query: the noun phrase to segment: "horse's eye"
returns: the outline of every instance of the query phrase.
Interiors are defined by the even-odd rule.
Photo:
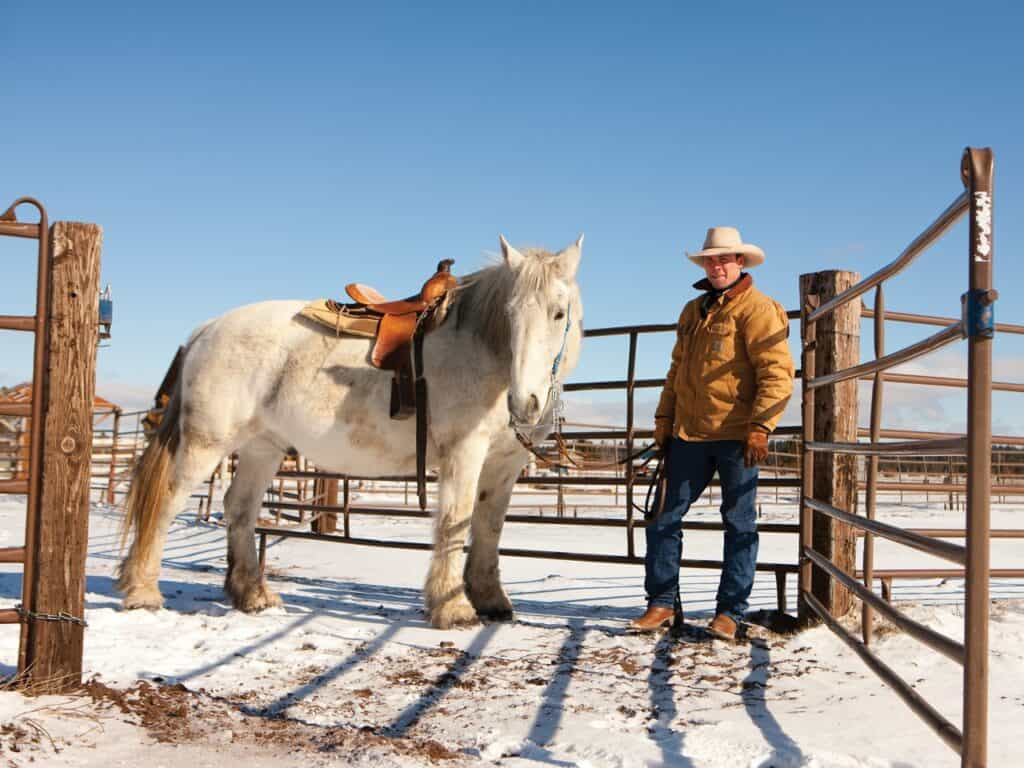
[[[559,320],[564,319],[565,315],[564,311],[560,310],[558,311],[557,311],[554,317],[555,320]]]

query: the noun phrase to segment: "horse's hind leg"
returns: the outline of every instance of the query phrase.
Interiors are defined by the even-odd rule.
[[[515,481],[523,465],[521,451],[511,450],[504,456],[489,456],[480,478],[476,504],[471,521],[471,542],[464,572],[465,587],[468,598],[482,619],[496,621],[510,621],[513,617],[512,604],[501,584],[499,565],[499,542],[509,502],[514,489]]]
[[[193,489],[210,475],[222,457],[221,447],[191,442],[184,437],[172,455],[165,455],[166,469],[151,468],[160,461],[160,446],[154,442],[149,465],[144,454],[142,473],[135,478],[132,485],[151,486],[148,494],[143,487],[134,489],[128,503],[135,507],[133,521],[135,536],[128,554],[119,569],[118,589],[123,593],[123,606],[127,609],[143,608],[157,609],[163,606],[163,598],[159,590],[158,581],[163,550],[171,521],[186,505]]]
[[[257,438],[239,450],[238,469],[224,499],[225,520],[227,524],[228,544],[227,556],[228,564],[224,590],[231,598],[236,608],[248,612],[254,612],[270,607],[281,605],[281,598],[270,590],[260,571],[255,543],[254,532],[264,492],[279,468],[284,452],[264,439]]]

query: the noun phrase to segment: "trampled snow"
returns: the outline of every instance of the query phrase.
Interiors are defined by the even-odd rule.
[[[516,621],[440,632],[426,625],[421,607],[428,552],[271,538],[267,556],[271,586],[283,596],[285,607],[250,616],[233,610],[221,590],[225,569],[225,538],[216,503],[212,522],[198,522],[194,509],[183,511],[173,523],[164,557],[160,586],[168,601],[161,611],[122,611],[113,586],[119,551],[117,510],[95,503],[91,519],[87,570],[85,670],[110,687],[126,688],[145,680],[165,686],[179,684],[219,711],[217,723],[193,738],[160,742],[134,719],[80,697],[27,698],[12,692],[0,693],[0,742],[10,765],[219,765],[236,757],[250,765],[424,765],[432,763],[520,766],[748,766],[752,768],[957,766],[960,760],[824,626],[786,637],[753,626],[750,641],[734,645],[705,639],[696,628],[681,637],[628,635],[625,623],[643,609],[643,572],[640,566],[504,557],[502,577],[516,608]],[[1024,580],[994,580],[991,625],[990,766],[1015,765],[1014,741],[1024,710]],[[961,668],[888,626],[877,631],[874,650],[955,724],[961,713]],[[963,634],[962,579],[896,582],[895,597],[912,617],[956,639]],[[502,546],[625,554],[623,529],[508,524]],[[353,515],[353,536],[429,542],[427,520]],[[961,527],[963,514],[908,498],[905,504],[887,503],[880,516],[906,526]],[[687,621],[697,628],[710,619],[718,573],[710,570],[684,570],[682,581]],[[318,733],[370,734],[375,739],[311,749],[279,739],[254,746],[251,731],[283,722],[298,728],[296,740]],[[0,503],[0,547],[22,541],[24,503],[10,497]],[[914,567],[935,562],[917,553],[879,543],[875,567]],[[794,562],[796,543],[792,535],[764,534],[761,562]],[[685,541],[686,557],[719,557],[721,533],[693,532]],[[1,567],[0,608],[20,601],[20,566]],[[17,628],[0,629],[0,672],[12,673],[17,655]],[[1021,542],[995,540],[992,567],[1020,567]],[[754,589],[752,610],[775,608],[775,577],[762,572]],[[992,527],[1020,527],[1022,508],[996,504]],[[785,501],[764,505],[764,520],[794,520],[794,506]],[[9,725],[41,736],[12,751]],[[395,750],[404,743],[445,747],[440,757],[423,748]],[[714,507],[697,507],[694,519],[716,519]],[[590,497],[566,500],[584,514]],[[788,604],[795,606],[795,579],[788,578]],[[643,533],[636,536],[637,552],[643,554]]]

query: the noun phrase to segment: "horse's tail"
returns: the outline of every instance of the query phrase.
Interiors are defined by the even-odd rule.
[[[169,493],[174,458],[180,442],[181,387],[179,377],[163,413],[159,426],[135,467],[125,503],[125,511],[121,527],[121,539],[122,549],[133,529],[135,534],[133,547],[135,558],[143,557],[143,563],[159,529],[161,512]]]

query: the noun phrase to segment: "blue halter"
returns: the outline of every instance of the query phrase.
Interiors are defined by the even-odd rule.
[[[567,310],[567,316],[566,325],[564,330],[562,344],[560,349],[554,360],[552,368],[552,377],[556,376],[566,348],[567,338],[571,323],[571,303]]]

